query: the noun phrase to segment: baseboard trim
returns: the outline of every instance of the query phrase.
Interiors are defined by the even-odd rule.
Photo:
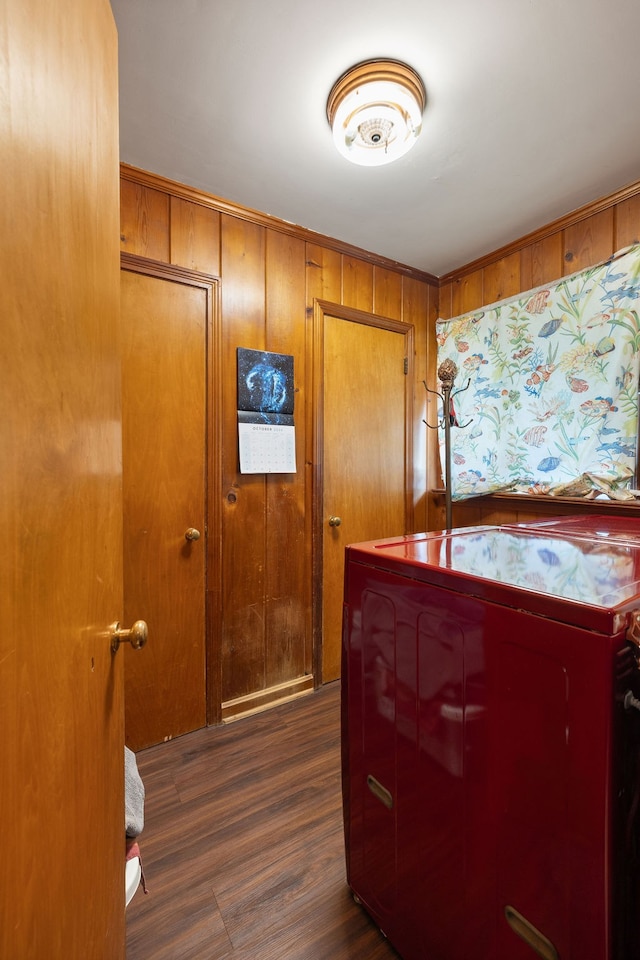
[[[313,675],[305,675],[305,676],[280,684],[222,703],[221,712],[222,723],[227,723],[267,709],[275,705],[294,699],[312,692],[315,686]]]

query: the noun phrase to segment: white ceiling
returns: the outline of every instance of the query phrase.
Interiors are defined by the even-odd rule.
[[[124,162],[434,274],[443,275],[583,205],[640,179],[640,1],[632,0],[111,0],[119,34],[120,70],[121,158]],[[325,112],[327,95],[336,79],[355,62],[375,57],[404,60],[421,74],[428,92],[421,137],[412,151],[391,165],[368,168],[351,165],[335,151]]]

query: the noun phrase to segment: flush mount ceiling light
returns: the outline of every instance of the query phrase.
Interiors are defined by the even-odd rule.
[[[420,132],[426,99],[426,92],[420,76],[409,66],[399,61],[376,59],[360,63],[346,71],[334,84],[327,102],[327,115],[336,147],[341,154],[353,163],[372,166],[386,164],[404,155],[414,144]]]

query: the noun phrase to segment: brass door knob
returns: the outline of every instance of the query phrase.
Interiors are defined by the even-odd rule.
[[[341,518],[336,516],[331,516],[328,521],[329,525],[329,526],[336,527],[340,526],[342,522]]]
[[[129,642],[134,650],[140,650],[146,643],[148,638],[148,624],[143,620],[137,620],[130,629],[126,629],[120,628],[119,622],[114,623],[111,628],[111,648],[114,653],[117,651],[121,642]]]
[[[196,541],[201,537],[200,531],[192,527],[187,529],[185,533],[185,539],[188,541]]]

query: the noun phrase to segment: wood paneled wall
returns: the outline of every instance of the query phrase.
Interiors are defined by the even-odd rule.
[[[440,279],[439,316],[448,319],[556,280],[597,263],[640,239],[640,181],[612,195],[601,199],[495,252]],[[544,498],[502,496],[473,499],[453,505],[453,526],[531,519],[537,516],[584,511],[585,505],[575,501]],[[435,489],[440,483],[431,485],[428,508],[427,529],[439,529],[445,526],[444,494]],[[638,507],[599,502],[597,508],[590,504],[588,510],[605,508],[617,512],[637,511]],[[430,441],[430,477],[437,478],[435,436]],[[435,327],[430,327],[430,338],[435,336]]]
[[[221,278],[221,318],[222,400],[214,433],[221,445],[221,475],[210,484],[212,495],[221,499],[212,515],[220,518],[219,529],[208,533],[220,539],[221,587],[208,596],[211,630],[209,641],[209,721],[229,718],[306,690],[320,681],[316,668],[319,652],[313,648],[313,603],[318,601],[319,582],[314,581],[314,484],[312,320],[316,298],[415,325],[415,395],[413,495],[416,530],[442,528],[445,524],[436,433],[426,428],[427,406],[423,381],[436,384],[435,323],[560,278],[595,263],[640,238],[640,182],[594,203],[439,279],[407,267],[131,167],[121,165],[121,246],[125,252]],[[295,416],[298,472],[294,475],[239,475],[237,459],[236,392],[236,350],[238,346],[293,354],[295,370]],[[595,509],[593,505],[556,499],[495,496],[454,504],[453,526],[529,519],[537,516]],[[598,508],[618,512],[638,511],[636,505],[598,504]]]
[[[217,435],[222,446],[221,475],[210,483],[211,496],[220,496],[220,529],[208,533],[221,538],[221,591],[208,597],[212,635],[209,639],[209,717],[213,723],[300,692],[320,681],[313,668],[318,659],[313,647],[313,609],[319,586],[313,582],[313,523],[314,483],[312,321],[316,298],[415,325],[415,397],[413,493],[416,530],[427,527],[427,479],[426,394],[422,383],[436,362],[430,336],[437,314],[438,280],[370,254],[124,165],[121,169],[121,250],[221,278],[222,398]],[[293,475],[240,475],[237,454],[236,348],[240,346],[294,355],[297,474]]]

